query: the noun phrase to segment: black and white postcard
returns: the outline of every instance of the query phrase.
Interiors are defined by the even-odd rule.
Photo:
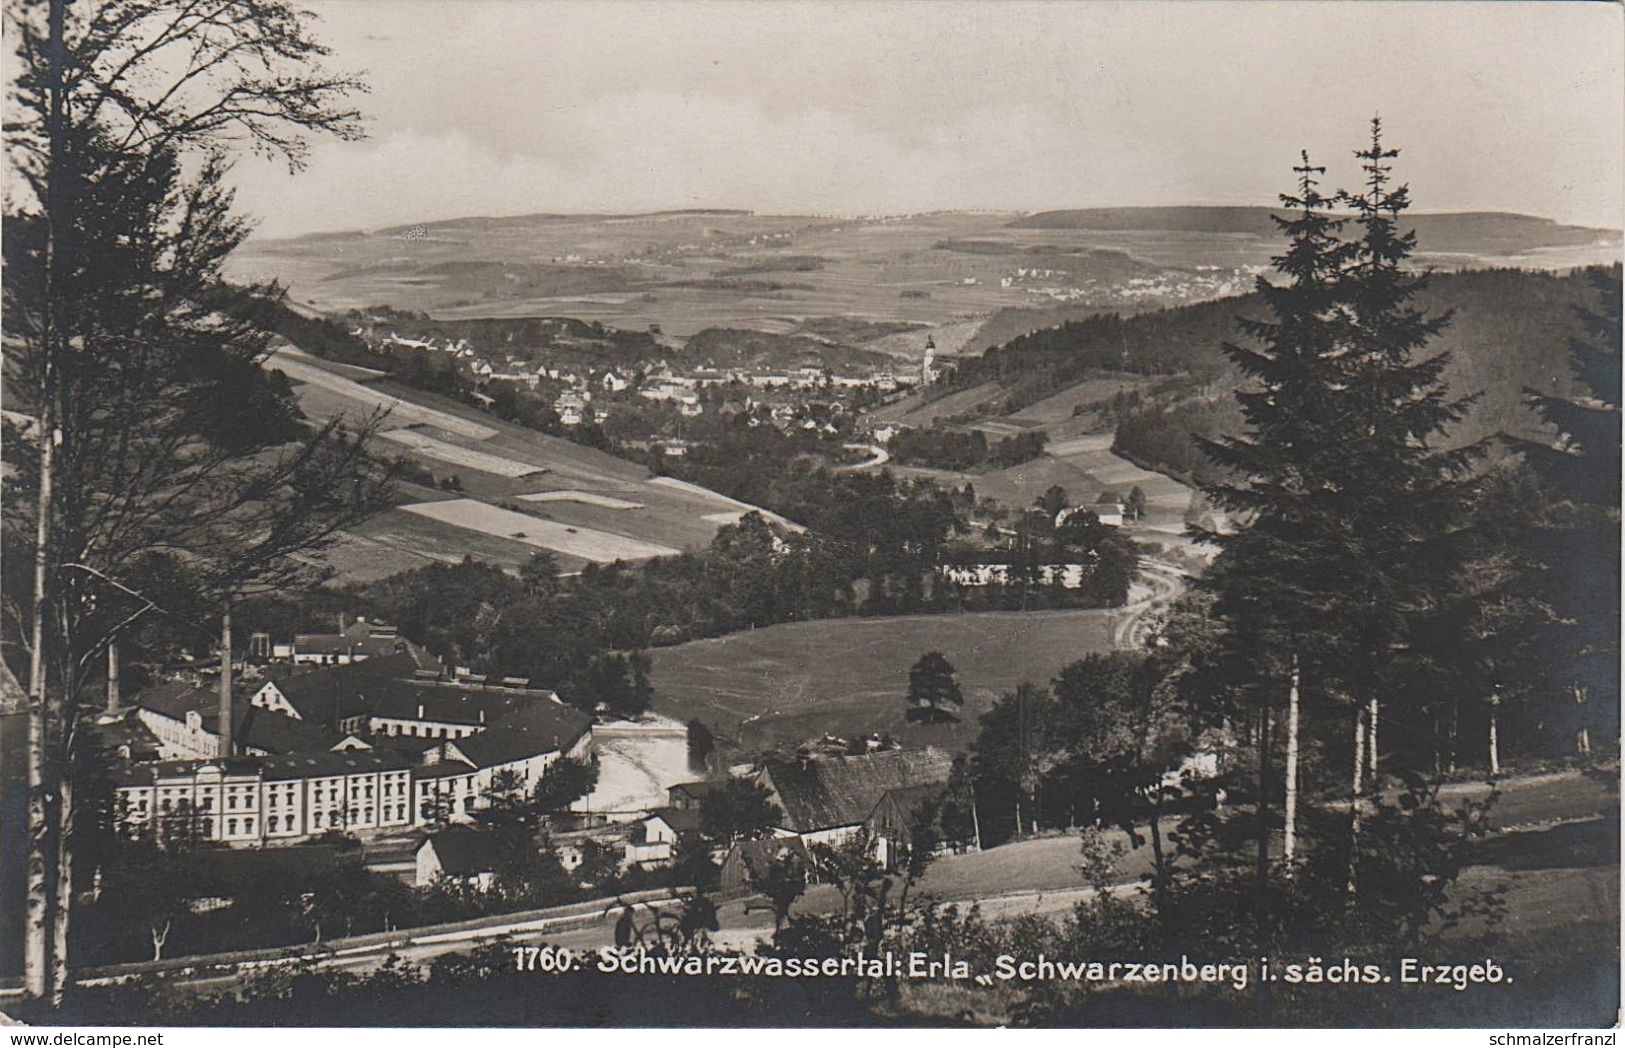
[[[4,0],[3,489],[0,493],[0,1022],[126,1032],[129,1047],[192,1028],[379,1027],[658,1027],[1459,1028],[1498,1044],[1612,1044],[1620,1007],[1621,257],[1625,207],[1625,6],[1605,2],[786,0]]]

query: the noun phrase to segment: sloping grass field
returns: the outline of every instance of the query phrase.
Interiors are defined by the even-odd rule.
[[[675,549],[588,528],[579,528],[493,506],[471,499],[457,499],[412,504],[401,507],[405,511],[486,535],[509,538],[533,546],[600,563],[608,563],[618,560],[637,560],[677,554]]]
[[[1097,609],[1032,612],[997,612],[831,620],[786,624],[651,651],[655,711],[683,721],[696,717],[751,748],[780,744],[794,745],[829,733],[844,737],[885,731],[909,745],[933,745],[960,750],[975,737],[977,717],[1003,693],[1024,681],[1047,683],[1061,667],[1091,652],[1110,650],[1113,621],[1120,613]],[[904,722],[909,668],[925,651],[941,650],[956,668],[966,702],[958,725],[917,725]]]
[[[266,361],[266,367],[283,371],[292,382],[301,409],[313,420],[344,416],[357,422],[385,412],[379,454],[404,454],[442,483],[455,476],[459,486],[454,495],[425,486],[403,483],[400,506],[356,527],[326,557],[341,582],[368,581],[435,562],[456,562],[468,555],[514,569],[541,548],[555,551],[565,572],[579,570],[585,563],[645,559],[706,547],[720,528],[751,507],[700,487],[653,476],[646,468],[605,453],[502,421],[446,397],[411,389],[365,370],[336,365],[284,345]]]

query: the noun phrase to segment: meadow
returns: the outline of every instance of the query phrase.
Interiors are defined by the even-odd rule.
[[[1111,647],[1112,626],[1121,613],[1098,610],[1066,610],[844,619],[785,624],[651,651],[656,712],[684,721],[696,717],[749,748],[798,744],[828,733],[848,737],[887,732],[907,744],[962,749],[976,736],[976,718],[1004,692],[1024,681],[1047,683],[1063,665]],[[956,668],[966,702],[958,725],[926,726],[904,722],[909,666],[931,649],[942,651]]]
[[[618,560],[638,560],[677,554],[679,550],[588,528],[580,528],[493,506],[471,499],[457,499],[412,504],[400,507],[405,511],[485,535],[510,538],[528,545],[599,563],[608,563]]]

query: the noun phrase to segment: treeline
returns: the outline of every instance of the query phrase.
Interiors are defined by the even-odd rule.
[[[1006,389],[1006,412],[1018,410],[1086,379],[1092,371],[1127,372],[1151,376],[1189,374],[1201,382],[1210,382],[1225,373],[1224,363],[1214,347],[1234,332],[1235,315],[1258,309],[1255,296],[1162,310],[1125,317],[1116,313],[1103,313],[1022,335],[977,357],[962,358],[940,385],[946,390],[965,389],[994,380]]]
[[[1530,390],[1557,396],[1570,396],[1575,391],[1567,358],[1571,340],[1582,333],[1576,313],[1592,299],[1592,280],[1620,280],[1620,268],[1594,267],[1563,275],[1517,270],[1470,271],[1436,276],[1416,297],[1423,308],[1452,320],[1429,346],[1430,353],[1449,353],[1442,379],[1452,396],[1477,396],[1469,415],[1452,423],[1443,436],[1447,445],[1460,446],[1498,434],[1540,439],[1544,427],[1525,401]],[[1218,478],[1197,444],[1240,431],[1243,419],[1232,397],[1183,401],[1134,413],[1117,424],[1115,450],[1147,467],[1203,483]]]
[[[1213,438],[1224,432],[1234,432],[1241,427],[1242,417],[1234,399],[1227,397],[1187,400],[1164,406],[1154,406],[1130,413],[1116,425],[1113,451],[1146,468],[1157,470],[1199,485],[1218,479],[1219,472],[1210,459],[1201,451],[1196,438]]]
[[[366,606],[436,653],[479,671],[539,679],[587,710],[602,702],[626,713],[646,706],[647,685],[641,649],[782,622],[857,614],[882,614],[932,610],[929,588],[939,549],[958,525],[960,511],[948,496],[928,486],[899,486],[888,477],[838,477],[818,470],[800,474],[802,488],[782,501],[815,524],[814,530],[797,534],[774,528],[755,514],[720,530],[708,549],[638,564],[589,565],[573,579],[559,579],[551,554],[537,554],[514,578],[495,566],[470,560],[454,565],[431,565],[369,585],[360,593]]]
[[[648,331],[633,331],[568,317],[471,318],[441,319],[381,305],[347,313],[346,322],[366,324],[377,321],[409,339],[466,340],[477,350],[511,352],[517,356],[564,367],[601,367],[636,368],[672,354]]]
[[[1525,390],[1570,397],[1574,389],[1566,358],[1570,339],[1581,334],[1575,311],[1589,302],[1591,274],[1599,271],[1619,279],[1619,267],[1597,267],[1560,274],[1510,269],[1476,270],[1434,275],[1416,297],[1418,308],[1453,319],[1427,347],[1430,354],[1449,353],[1443,378],[1451,396],[1478,395],[1471,414],[1451,426],[1446,439],[1459,446],[1499,432],[1530,438],[1541,432],[1539,421],[1524,403]],[[1153,375],[1188,375],[1197,389],[1233,387],[1240,379],[1220,350],[1225,342],[1246,341],[1236,323],[1264,317],[1262,302],[1255,293],[1236,298],[1133,315],[1101,314],[1023,335],[977,357],[963,359],[939,385],[946,392],[996,380],[1007,390],[1005,411],[1018,409],[1084,380],[1092,369],[1107,369]],[[1190,420],[1204,426],[1194,431],[1209,439],[1222,431],[1206,424],[1230,420],[1199,411],[1190,417],[1144,418],[1124,446],[1137,446],[1148,464],[1190,476],[1195,463],[1182,443],[1145,434]]]
[[[587,711],[601,705],[633,714],[647,707],[651,689],[644,649],[786,622],[857,615],[907,614],[989,607],[1072,607],[1122,604],[1138,566],[1138,551],[1120,532],[1080,514],[1061,539],[1032,535],[1019,554],[1034,567],[1032,583],[978,591],[941,583],[937,574],[954,536],[963,534],[974,496],[881,474],[841,474],[795,465],[778,476],[767,501],[787,516],[808,521],[805,533],[775,527],[754,513],[720,530],[708,549],[638,564],[590,564],[573,578],[560,578],[552,554],[536,554],[515,577],[492,565],[468,559],[456,565],[434,564],[373,583],[358,592],[364,606],[437,655],[480,672],[538,680]],[[1092,566],[1085,586],[1071,589],[1039,584],[1037,566],[1058,555]]]
[[[1029,461],[1041,455],[1048,439],[1044,431],[1038,430],[1013,435],[990,444],[982,432],[975,430],[964,431],[933,427],[928,429],[902,430],[888,443],[888,450],[898,463],[946,470],[967,471],[982,466],[1005,468]]]

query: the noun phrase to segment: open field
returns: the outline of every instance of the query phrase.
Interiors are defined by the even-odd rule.
[[[409,429],[397,429],[379,433],[381,438],[403,445],[422,456],[452,465],[478,470],[509,478],[528,477],[544,471],[543,467],[498,456],[448,443]]]
[[[989,405],[995,406],[1003,402],[1003,390],[997,383],[989,382],[927,402],[921,393],[913,393],[868,412],[866,416],[878,422],[892,422],[913,427],[927,427],[936,420],[982,411]]]
[[[341,582],[368,581],[435,562],[457,562],[470,555],[514,570],[542,546],[559,552],[562,569],[575,572],[591,560],[640,559],[705,548],[723,525],[752,508],[702,487],[652,475],[645,467],[577,444],[496,419],[459,402],[365,374],[284,347],[266,362],[290,374],[299,406],[310,418],[365,418],[380,410],[389,412],[378,450],[385,455],[397,449],[442,480],[454,472],[463,486],[456,499],[427,487],[402,484],[402,499],[418,505],[413,512],[397,507],[351,530],[326,556]],[[483,509],[447,509],[454,501]]]
[[[674,555],[679,550],[633,539],[612,533],[573,527],[469,499],[456,499],[413,504],[401,507],[404,511],[484,535],[511,539],[532,546],[599,563]]]
[[[1153,383],[1144,376],[1124,372],[1123,374],[1095,378],[1073,385],[1051,396],[1038,401],[1012,414],[1009,418],[1025,422],[1044,424],[1058,423],[1073,417],[1073,410],[1080,405],[1088,405],[1108,400],[1117,393],[1138,390]]]
[[[426,407],[387,393],[349,377],[352,373],[370,370],[318,360],[290,347],[282,347],[272,353],[265,362],[265,368],[283,371],[293,382],[311,385],[334,396],[336,401],[361,410],[357,414],[368,414],[378,410],[387,411],[391,422],[398,424],[426,424],[476,440],[484,440],[496,435],[495,429],[459,415]],[[299,390],[301,405],[305,404],[308,391]]]
[[[643,504],[592,493],[570,490],[560,490],[517,495],[518,499],[526,502],[541,503],[570,502],[617,510],[631,510],[644,508]]]
[[[652,478],[650,483],[670,489],[709,503],[728,506],[742,515],[754,512],[761,514],[764,518],[790,530],[799,532],[805,530],[801,526],[781,516],[763,508],[711,491],[700,486],[677,478],[661,476]],[[705,516],[709,520],[718,520],[722,514],[715,513]],[[732,523],[738,518],[731,514],[723,523]]]
[[[395,508],[358,526],[349,537],[361,541],[353,552],[343,547],[329,558],[344,579],[377,578],[394,572],[379,572],[384,565],[397,564],[396,571],[421,567],[430,562],[456,563],[468,556],[514,571],[537,551],[538,546],[504,536],[486,534],[426,515]],[[588,560],[574,555],[559,556],[560,570],[567,572],[579,570]]]
[[[794,744],[827,732],[845,736],[886,731],[909,744],[962,748],[975,736],[975,718],[1001,694],[1024,681],[1047,682],[1064,664],[1110,647],[1113,624],[1119,613],[1101,610],[1065,610],[829,620],[781,625],[651,651],[656,711],[679,720],[698,718],[752,747],[782,743]],[[923,652],[941,650],[956,667],[966,701],[960,725],[924,726],[904,723],[908,669]]]

